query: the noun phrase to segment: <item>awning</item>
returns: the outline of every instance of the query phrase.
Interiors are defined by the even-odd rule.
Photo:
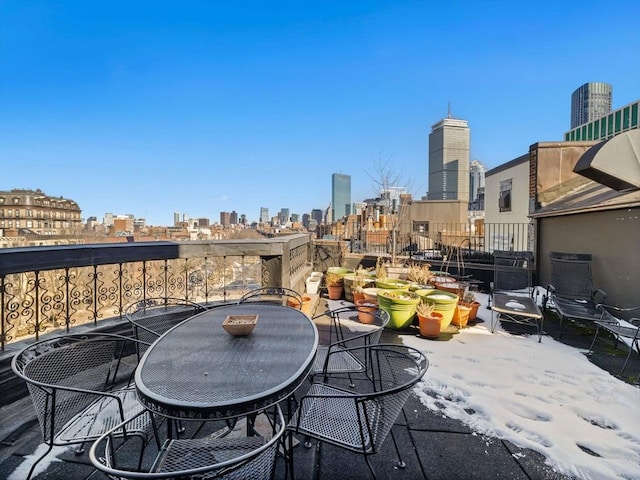
[[[588,150],[580,157],[573,170],[574,172],[618,191],[640,190],[640,129],[635,129],[617,135],[594,146]]]

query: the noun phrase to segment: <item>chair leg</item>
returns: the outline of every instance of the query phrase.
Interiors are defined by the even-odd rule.
[[[590,354],[593,352],[593,348],[595,344],[599,331],[600,326],[596,324],[596,330],[591,344],[589,350],[587,354],[589,355]]]
[[[50,453],[53,448],[53,444],[50,444],[47,450],[35,461],[31,467],[27,476],[27,480],[30,480],[34,472],[36,465],[41,461]]]
[[[390,431],[391,436],[398,458],[398,464],[397,462],[398,467],[402,469],[406,468],[406,464],[402,459],[399,448],[393,432],[393,427]]]
[[[365,460],[366,462],[372,477],[375,480],[377,480],[377,477],[369,460],[369,455],[365,455]]]

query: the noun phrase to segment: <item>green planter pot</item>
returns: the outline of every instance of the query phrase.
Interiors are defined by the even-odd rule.
[[[408,291],[410,286],[410,282],[398,279],[388,278],[384,280],[376,280],[376,287],[383,289],[387,289],[390,290],[395,289],[400,290],[404,290]]]
[[[435,311],[442,314],[442,318],[441,329],[444,330],[451,324],[459,298],[456,294],[450,292],[434,289],[436,290],[425,289],[424,293],[422,296],[427,302],[435,305]]]
[[[416,313],[416,309],[421,300],[420,296],[413,292],[395,289],[391,290],[382,290],[378,291],[378,301],[379,307],[387,312],[391,316],[386,328],[397,330],[402,330],[408,328],[411,324]]]

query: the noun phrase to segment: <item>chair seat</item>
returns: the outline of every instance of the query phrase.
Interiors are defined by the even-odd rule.
[[[355,401],[351,398],[323,397],[321,398],[309,398],[294,415],[289,424],[290,428],[297,429],[298,433],[311,436],[350,450],[367,453],[371,453],[373,450],[369,433],[366,429],[361,429],[360,424],[364,418],[364,411],[363,404]],[[350,397],[354,394],[325,384],[313,383],[306,396],[321,395],[328,395]],[[371,418],[376,415],[374,408],[368,408],[367,414]],[[297,420],[303,409],[302,418]],[[369,403],[366,405],[371,406],[376,404]]]
[[[572,298],[560,297],[556,295],[553,299],[556,308],[563,317],[592,321],[600,319],[604,313],[604,318],[611,321],[612,317],[605,309],[599,308],[595,302],[588,300],[577,298]]]
[[[162,451],[151,470],[152,473],[176,473],[182,471],[188,471],[190,475],[196,474],[198,468],[232,461],[244,455],[248,455],[266,443],[265,437],[258,436],[239,438],[221,438],[179,439],[167,440],[163,446]],[[249,464],[235,463],[231,466],[223,466],[219,469],[203,474],[197,478],[217,478],[224,468],[234,470],[224,475],[224,479],[268,478],[273,464],[273,455],[263,455],[262,461],[257,463],[253,461]],[[278,444],[274,442],[273,449]]]
[[[354,355],[350,352],[339,346],[333,346],[331,349],[331,354],[325,370],[325,364],[329,350],[329,346],[318,346],[317,353],[310,375],[325,374],[355,373],[364,371],[366,366]]]
[[[56,437],[56,444],[77,443],[81,439],[94,439],[115,427],[123,421],[117,400],[113,397],[105,396],[97,400],[67,423]],[[113,392],[122,402],[124,419],[129,418],[133,419],[127,424],[127,434],[148,434],[151,430],[151,424],[147,415],[140,415],[145,411],[143,406],[138,401],[134,389],[127,388]]]

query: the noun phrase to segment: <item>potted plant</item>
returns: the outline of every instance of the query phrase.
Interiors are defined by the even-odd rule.
[[[409,264],[408,280],[422,287],[425,286],[430,285],[431,279],[433,275],[430,269],[430,264],[426,263],[416,263]]]
[[[453,318],[451,323],[461,328],[466,328],[468,323],[469,316],[470,310],[471,312],[471,307],[466,306],[459,303],[456,307],[454,313]]]
[[[456,294],[436,289],[424,289],[422,290],[418,290],[419,294],[425,301],[434,305],[436,311],[442,314],[443,317],[441,327],[442,330],[447,329],[453,320],[454,312],[460,298]]]
[[[364,293],[364,288],[371,285],[374,281],[374,279],[371,275],[370,271],[359,266],[353,274],[346,274],[344,284],[345,292],[345,299],[357,304],[357,300],[365,298]],[[347,287],[350,283],[350,288]]]
[[[415,315],[417,304],[421,302],[421,297],[416,293],[405,290],[399,290],[380,290],[378,293],[378,301],[380,308],[386,311],[391,316],[386,328],[401,330],[407,328],[411,323]]]
[[[374,313],[378,307],[377,302],[371,302],[364,299],[360,299],[356,301],[358,313],[358,318],[360,323],[367,324],[372,324],[375,320]]]
[[[477,312],[480,304],[476,299],[475,293],[468,291],[463,295],[463,299],[459,303],[470,308],[471,309],[469,315],[468,321],[475,321],[477,316]]]
[[[418,318],[420,335],[426,338],[437,338],[439,335],[441,330],[442,314],[435,311],[435,305],[422,300],[416,307],[416,313]]]
[[[326,284],[327,286],[329,299],[333,300],[337,300],[341,299],[343,293],[344,287],[344,276],[338,272],[332,271],[327,271],[326,277]]]

